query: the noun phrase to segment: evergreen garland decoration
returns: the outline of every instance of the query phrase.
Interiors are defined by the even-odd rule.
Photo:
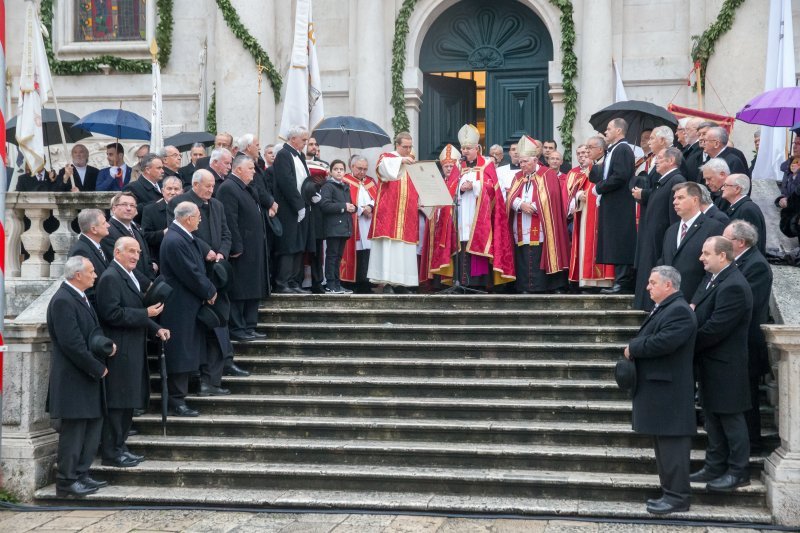
[[[211,98],[207,111],[206,120],[206,131],[214,136],[217,132],[216,111],[216,89],[214,85]]]
[[[101,66],[107,65],[117,71],[133,73],[146,73],[151,71],[151,60],[131,60],[109,55],[102,55],[91,59],[71,60],[58,60],[53,50],[52,38],[53,0],[41,0],[41,19],[48,32],[48,36],[44,38],[44,42],[49,65],[52,73],[56,75],[78,75],[102,72]],[[156,0],[156,4],[159,20],[156,28],[155,37],[159,49],[158,60],[162,67],[167,65],[171,53],[173,20],[173,0]]]
[[[245,49],[251,54],[256,64],[263,66],[267,77],[273,90],[274,98],[276,103],[280,101],[280,94],[283,81],[280,75],[276,70],[267,53],[245,27],[240,20],[238,14],[229,0],[215,0],[230,30],[237,39],[239,39]]]
[[[694,43],[691,51],[691,55],[693,62],[700,62],[701,70],[701,81],[705,86],[705,77],[708,61],[714,52],[717,40],[730,30],[734,21],[736,10],[743,4],[745,0],[725,0],[722,6],[715,22],[708,27],[701,36],[691,36]],[[696,84],[693,88],[696,90]]]
[[[404,0],[395,22],[395,30],[392,49],[391,82],[392,86],[391,103],[394,113],[392,120],[392,125],[395,135],[399,133],[410,129],[410,123],[405,108],[405,101],[403,87],[403,74],[405,67],[406,38],[409,30],[408,21],[418,0]]]

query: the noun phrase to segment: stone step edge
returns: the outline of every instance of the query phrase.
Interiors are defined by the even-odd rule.
[[[578,343],[555,342],[471,341],[465,346],[464,341],[414,340],[410,341],[396,340],[379,340],[380,346],[373,340],[321,339],[310,339],[296,338],[294,339],[264,339],[251,341],[244,343],[236,342],[241,346],[284,346],[335,347],[364,347],[373,349],[391,347],[391,348],[420,349],[452,348],[466,350],[471,350],[483,348],[494,349],[502,348],[516,351],[559,350],[564,353],[574,350],[603,351],[612,350],[623,350],[627,344],[618,342]]]
[[[658,520],[654,516],[647,513],[643,502],[505,497],[476,498],[472,496],[440,495],[432,493],[310,490],[265,490],[222,488],[179,488],[167,490],[161,487],[126,485],[111,485],[82,500],[64,500],[55,495],[55,485],[50,485],[36,491],[35,496],[38,500],[58,501],[60,505],[67,503],[104,503],[110,505],[201,505],[205,507],[252,509],[313,509],[324,511],[342,512],[364,510],[392,513],[405,511],[427,513],[459,513],[473,515],[503,514],[523,516],[560,516]],[[771,513],[764,507],[691,505],[689,512],[670,515],[675,520],[707,521],[749,524],[771,524]]]
[[[414,316],[425,315],[440,316],[444,313],[463,316],[463,309],[431,309],[426,307],[412,308],[384,308],[370,309],[346,307],[321,308],[279,307],[260,307],[258,311],[262,314],[280,314],[285,313],[310,315],[333,314],[346,316],[361,315],[371,316],[380,315],[405,315]],[[628,309],[612,309],[608,310],[596,309],[479,309],[470,312],[470,316],[478,315],[505,316],[515,317],[519,316],[554,317],[573,316],[580,318],[584,316],[599,317],[613,316],[636,317],[646,318],[647,313],[638,310]]]
[[[635,333],[639,331],[640,326],[628,326],[586,325],[579,324],[565,325],[480,325],[404,323],[381,323],[379,324],[357,324],[358,330],[365,331],[383,331],[389,329],[393,330],[416,331],[470,332],[521,333],[611,333],[630,332]],[[321,330],[331,330],[338,331],[342,330],[343,325],[337,323],[293,322],[258,322],[257,329],[301,329],[306,331]]]
[[[546,359],[481,359],[447,358],[443,359],[395,358],[370,358],[343,356],[334,358],[330,357],[307,357],[240,354],[235,356],[237,363],[241,362],[266,363],[278,365],[299,365],[374,366],[422,367],[468,367],[507,368],[512,369],[523,368],[592,369],[604,370],[613,368],[617,361],[605,360],[568,360]],[[148,359],[155,360],[159,359],[158,355],[151,355]]]
[[[274,375],[255,374],[245,377],[225,376],[224,380],[229,383],[244,384],[274,384],[352,386],[394,387],[417,386],[421,387],[466,388],[502,388],[525,389],[531,388],[542,389],[574,389],[581,390],[604,389],[618,389],[617,384],[610,378],[606,380],[567,379],[555,378],[550,379],[484,378],[459,378],[383,376],[295,375],[284,374]],[[151,380],[160,380],[160,374],[151,374]]]

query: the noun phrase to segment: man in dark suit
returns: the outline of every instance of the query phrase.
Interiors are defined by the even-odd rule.
[[[191,147],[190,156],[190,162],[179,169],[179,174],[182,180],[184,188],[187,189],[191,188],[191,183],[193,174],[198,168],[196,165],[198,160],[206,156],[204,143],[196,143]]]
[[[767,323],[769,316],[769,303],[773,279],[770,265],[756,247],[759,238],[755,226],[744,220],[734,220],[726,228],[722,235],[733,244],[734,262],[749,284],[753,297],[753,308],[748,335],[748,372],[752,407],[747,413],[747,424],[751,451],[761,451],[761,421],[759,407],[759,383],[762,375],[769,371],[767,347],[761,325]]]
[[[707,219],[700,210],[700,200],[701,192],[698,184],[690,181],[673,186],[673,207],[681,220],[668,228],[664,236],[662,254],[659,264],[675,267],[681,274],[681,282],[682,292],[687,301],[691,300],[705,273],[703,266],[699,259],[703,244],[708,237],[722,234],[724,226],[715,220]]]
[[[632,193],[642,206],[642,214],[640,218],[637,236],[636,257],[635,265],[636,271],[635,308],[647,311],[652,310],[653,304],[648,295],[647,288],[650,270],[655,266],[663,251],[664,235],[670,225],[677,222],[679,218],[673,207],[673,186],[686,181],[678,169],[682,161],[682,155],[677,148],[662,149],[655,157],[657,178],[651,189],[634,187]]]
[[[699,142],[699,135],[698,126],[702,123],[701,119],[694,117],[687,121],[684,129],[685,143],[683,150],[686,172],[687,181],[702,182],[702,176],[700,168],[703,163],[703,149]]]
[[[77,190],[83,192],[88,192],[95,191],[99,169],[88,164],[89,152],[87,148],[82,144],[75,144],[71,151],[71,162],[58,172],[58,178],[63,181],[65,174],[68,181],[72,179]]]
[[[758,233],[757,247],[762,254],[766,254],[766,223],[762,212],[758,205],[748,196],[750,184],[750,180],[745,174],[732,174],[726,178],[723,188],[722,196],[730,205],[726,212],[731,221],[736,220],[745,220],[754,226]]]
[[[106,378],[107,413],[103,423],[101,443],[101,457],[103,465],[124,468],[138,465],[145,457],[131,453],[126,444],[134,409],[142,409],[147,406],[150,389],[146,351],[147,337],[157,337],[163,342],[169,339],[169,330],[162,328],[152,319],[162,312],[164,304],[160,303],[144,308],[142,288],[133,273],[140,255],[140,245],[133,237],[120,237],[114,245],[114,259],[97,282],[97,311],[105,336],[113,340],[119,349],[116,355],[108,361],[109,374]]]
[[[600,195],[598,221],[597,263],[615,265],[615,280],[612,288],[600,290],[607,294],[615,294],[623,291],[632,292],[635,284],[633,273],[636,237],[635,201],[631,194],[635,168],[635,160],[632,148],[624,141],[628,126],[624,119],[619,118],[609,121],[605,134],[605,139],[608,145],[602,164],[595,164],[589,174],[589,180],[595,184],[596,193]]]
[[[150,283],[155,279],[158,266],[151,259],[144,236],[139,227],[133,220],[136,213],[136,199],[131,192],[121,192],[113,197],[111,203],[111,212],[112,216],[109,222],[110,226],[108,235],[102,239],[101,244],[103,251],[107,258],[113,257],[113,247],[119,237],[126,236],[131,236],[139,242],[141,253],[137,267],[137,276],[145,293]]]
[[[187,406],[185,401],[191,373],[197,372],[201,361],[205,359],[205,342],[204,333],[196,317],[204,301],[213,306],[217,297],[216,289],[206,274],[205,267],[198,241],[192,234],[197,229],[200,222],[200,212],[196,205],[190,202],[182,202],[175,207],[175,220],[171,223],[162,243],[160,259],[163,279],[173,290],[166,302],[160,323],[170,331],[173,340],[165,345],[169,397],[168,404],[173,416],[196,417],[199,412]]]
[[[109,225],[102,211],[98,209],[84,209],[78,214],[77,221],[81,232],[78,238],[69,249],[67,257],[81,256],[91,260],[96,275],[101,276],[105,270],[111,258],[105,255],[101,246],[101,241],[109,234]],[[93,286],[86,289],[86,294],[91,304],[96,308],[95,290]]]
[[[751,407],[748,374],[747,339],[753,304],[752,293],[747,281],[734,263],[733,248],[730,241],[721,236],[707,238],[703,246],[701,259],[708,274],[692,300],[698,323],[695,353],[698,369],[698,378],[708,440],[704,467],[690,476],[691,482],[707,482],[708,491],[727,492],[750,484],[749,463],[749,442],[745,414]]]
[[[277,214],[283,228],[283,236],[276,241],[277,270],[275,281],[275,293],[308,293],[295,281],[302,276],[303,268],[302,259],[308,243],[309,231],[309,221],[306,216],[305,202],[301,195],[301,186],[310,175],[302,151],[309,137],[308,131],[303,126],[295,126],[288,133],[289,140],[276,155],[274,166],[275,188],[274,192],[275,200],[280,207]]]
[[[700,202],[701,211],[708,218],[716,220],[724,225],[728,224],[730,220],[728,216],[714,205],[711,195],[707,187],[703,184],[699,184],[702,194]]]
[[[636,336],[625,349],[624,355],[636,363],[636,386],[633,397],[633,431],[654,436],[656,460],[662,491],[662,498],[646,502],[648,513],[659,514],[688,511],[690,495],[689,483],[691,438],[696,432],[694,404],[694,383],[692,370],[697,323],[695,315],[680,291],[681,275],[674,267],[658,266],[652,269],[647,287],[655,306]]]
[[[181,152],[175,147],[170,145],[166,145],[158,152],[158,156],[161,160],[163,164],[163,177],[178,177],[180,180],[180,174]]]
[[[213,150],[228,150],[232,158],[233,156],[232,151],[235,149],[233,136],[227,132],[218,132],[215,137]],[[195,164],[196,169],[210,169],[211,156],[204,157],[200,157]],[[226,173],[223,177],[228,173]]]
[[[18,175],[15,190],[18,192],[65,192],[70,190],[70,186],[69,181],[64,182],[63,177],[59,179],[53,171],[49,171],[44,168],[36,173],[28,172]]]
[[[161,182],[163,175],[163,161],[155,154],[148,153],[142,159],[139,164],[141,173],[138,179],[125,186],[124,191],[132,193],[137,198],[137,214],[133,221],[140,225],[143,212],[146,205],[157,201],[162,198],[161,186]]]
[[[168,203],[182,191],[182,182],[179,177],[171,176],[164,179],[161,184],[162,199],[144,206],[141,229],[149,248],[150,257],[155,261],[159,256],[160,246],[170,221],[171,217],[168,211]]]
[[[124,147],[119,143],[112,143],[106,146],[106,154],[108,162],[110,166],[102,169],[98,173],[96,187],[96,191],[121,191],[130,182],[131,178],[132,169],[125,164],[124,157]]]
[[[718,158],[714,158],[708,160],[700,169],[705,184],[709,190],[714,205],[723,212],[727,211],[729,204],[722,196],[722,191],[726,178],[731,174],[728,165],[723,159]]]
[[[212,151],[210,158],[208,169],[213,175],[215,179],[214,195],[216,196],[219,187],[228,176],[230,174],[233,156],[230,151],[224,148],[219,148]]]
[[[255,330],[257,324],[259,300],[269,295],[268,254],[266,246],[265,222],[258,202],[257,195],[251,185],[255,172],[253,159],[244,154],[238,154],[234,160],[231,176],[218,188],[217,197],[224,207],[231,238],[230,262],[233,270],[233,281],[228,288],[228,295],[231,299],[230,334],[232,340],[245,341],[266,337]]]
[[[704,136],[704,151],[709,159],[714,158],[720,158],[726,161],[732,174],[743,174],[749,177],[747,162],[741,152],[737,153],[732,149],[727,146],[729,138],[728,132],[723,127],[715,126],[707,129]]]
[[[61,420],[57,453],[56,491],[59,496],[84,496],[95,492],[108,484],[93,480],[89,475],[89,469],[99,446],[103,416],[102,379],[109,373],[105,363],[99,360],[90,349],[89,340],[91,334],[99,326],[97,317],[84,292],[94,284],[96,276],[91,261],[82,257],[71,257],[64,263],[64,281],[47,306],[47,325],[52,344],[52,353],[50,367],[49,402],[50,416]]]

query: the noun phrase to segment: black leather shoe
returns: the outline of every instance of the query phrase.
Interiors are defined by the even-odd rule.
[[[181,405],[169,411],[171,416],[186,417],[195,417],[199,416],[199,412],[196,410],[194,410],[185,405]]]
[[[137,466],[140,462],[124,454],[120,454],[120,455],[112,459],[102,459],[101,464],[104,466],[110,466],[120,468],[125,468]]]
[[[200,389],[197,395],[203,397],[212,396],[222,396],[230,394],[230,390],[204,383],[201,383]]]
[[[272,294],[295,294],[295,291],[288,287],[282,286],[276,286],[276,287],[272,292]]]
[[[138,433],[138,431],[132,428],[128,431],[128,437],[137,435]]]
[[[95,488],[89,487],[79,480],[69,485],[60,486],[56,485],[56,494],[60,497],[72,496],[81,497],[94,493],[99,489]]]
[[[383,286],[382,292],[385,294],[393,294],[395,293],[394,289],[391,285],[387,284]]]
[[[600,293],[603,294],[618,294],[622,292],[622,286],[618,284],[616,284],[609,288],[601,289]]]
[[[103,488],[109,485],[107,481],[98,481],[93,479],[87,475],[79,480],[81,483],[88,488],[92,489],[96,489]]]
[[[299,294],[311,294],[311,291],[300,287],[296,287],[294,288],[293,289],[294,293]]]
[[[646,509],[649,513],[659,515],[664,515],[677,512],[685,512],[689,510],[689,503],[672,504],[661,499],[646,506]]]
[[[311,289],[311,293],[316,294],[325,294],[325,289],[320,285],[312,285]]]
[[[145,457],[144,455],[138,455],[133,453],[129,451],[125,451],[127,452],[123,452],[123,454],[132,459],[138,462],[140,462],[144,461]]]
[[[143,415],[147,412],[146,411],[145,409],[134,409],[133,412],[132,416],[134,417],[138,417]]]
[[[717,474],[710,471],[705,467],[700,470],[693,473],[689,476],[690,482],[707,482],[719,478],[721,474]]]
[[[739,477],[729,474],[724,474],[716,479],[709,481],[706,487],[707,490],[714,492],[731,492],[737,488],[750,485],[750,477],[747,475]]]
[[[250,376],[250,372],[240,368],[234,362],[229,366],[225,367],[223,372],[225,376],[245,377]]]
[[[245,333],[246,334],[235,334],[231,333],[229,338],[233,341],[242,342],[248,342],[252,341],[256,339],[256,337],[250,335]]]
[[[255,331],[248,331],[247,334],[255,338],[256,339],[266,339],[268,335]]]

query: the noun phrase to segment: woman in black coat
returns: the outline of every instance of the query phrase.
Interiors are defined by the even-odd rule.
[[[331,165],[331,177],[322,185],[319,208],[324,216],[323,230],[326,241],[325,273],[328,291],[335,294],[353,292],[343,288],[340,279],[340,266],[345,244],[352,234],[352,214],[357,209],[351,202],[349,184],[342,182],[345,172],[345,163],[340,160],[334,160]]]

